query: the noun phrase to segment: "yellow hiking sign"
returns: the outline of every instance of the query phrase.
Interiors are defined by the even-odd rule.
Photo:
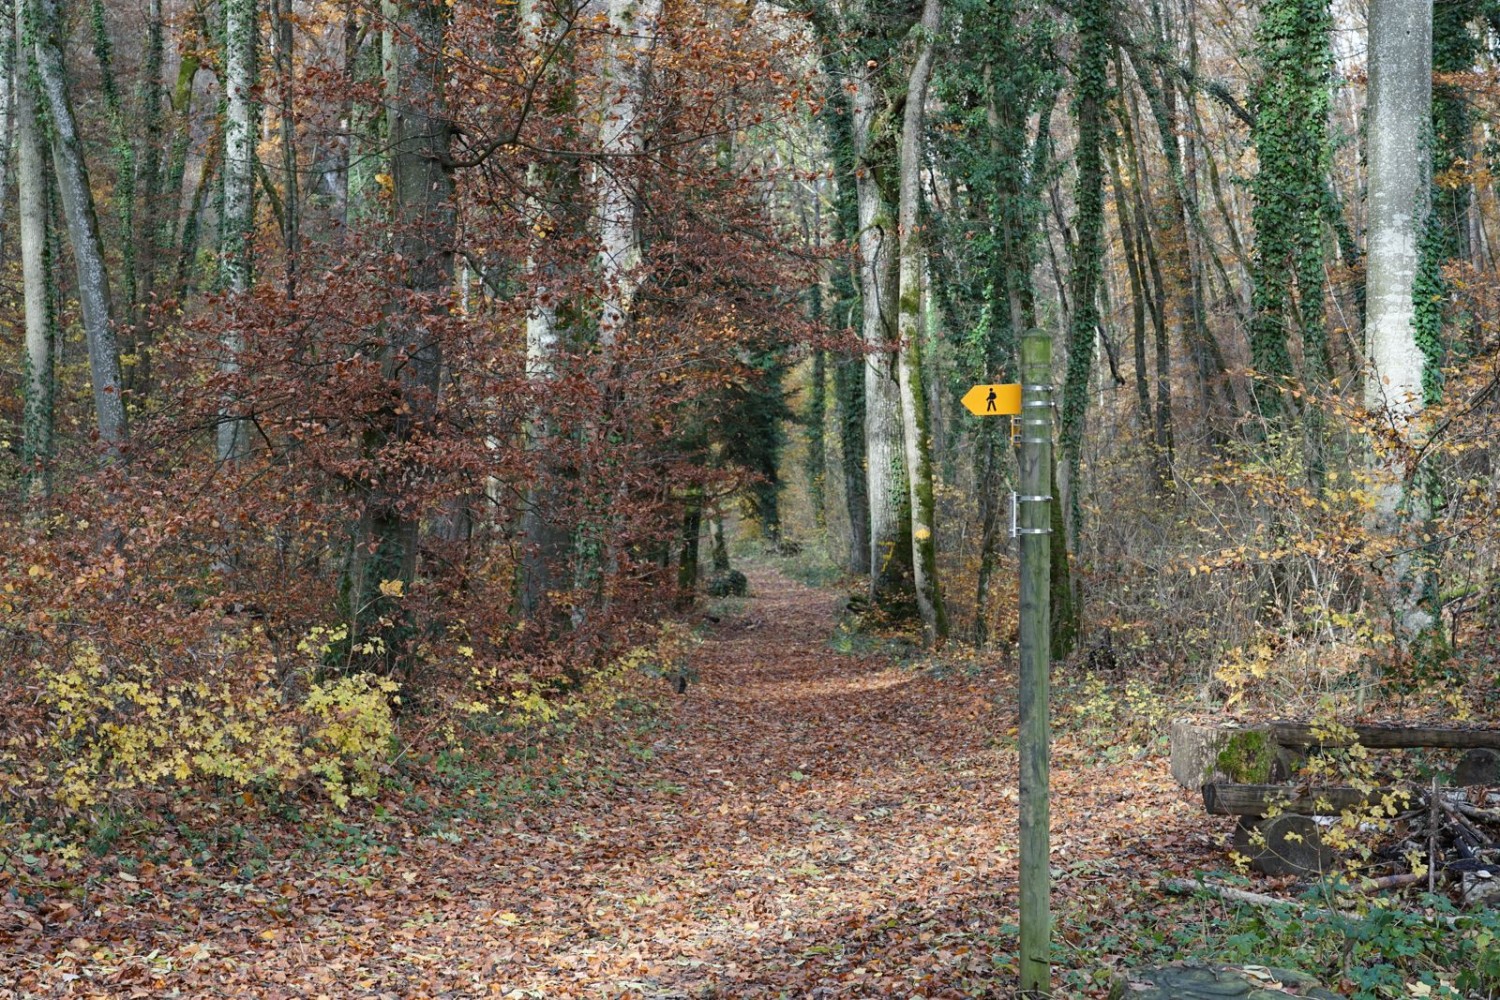
[[[972,387],[962,398],[961,402],[969,411],[977,416],[1016,415],[1021,412],[1021,384],[980,384]]]

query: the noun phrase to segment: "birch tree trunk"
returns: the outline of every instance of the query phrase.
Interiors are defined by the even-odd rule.
[[[119,349],[110,314],[110,284],[101,242],[87,166],[69,95],[56,0],[19,0],[33,14],[34,36],[32,42],[41,92],[38,99],[45,108],[51,128],[52,150],[59,194],[74,254],[80,306],[89,358],[98,433],[110,460],[118,459],[128,436],[126,413],[122,397]]]
[[[1413,288],[1417,270],[1420,233],[1430,200],[1429,156],[1425,141],[1431,108],[1431,38],[1433,9],[1431,0],[1371,0],[1369,18],[1368,183],[1367,350],[1370,366],[1365,385],[1365,405],[1403,439],[1409,441],[1423,407],[1424,356],[1415,338]],[[1405,489],[1411,471],[1405,467],[1403,454],[1374,455],[1386,476],[1376,498],[1376,518],[1383,530],[1400,531],[1404,504],[1410,521],[1420,523],[1426,513],[1421,488]],[[1433,624],[1430,612],[1419,605],[1421,585],[1413,577],[1410,557],[1394,558],[1387,572],[1395,594],[1398,641],[1407,641]]]
[[[919,51],[909,77],[902,127],[899,190],[899,274],[897,367],[911,525],[913,585],[928,642],[946,637],[947,623],[937,575],[935,521],[930,438],[922,368],[923,323],[922,296],[923,258],[921,174],[924,139],[924,108],[941,18],[941,0],[925,0],[920,26]]]
[[[18,36],[15,30],[15,0],[0,0],[0,198],[5,193],[9,178],[10,156],[18,95],[18,81],[25,79],[17,73]],[[3,247],[3,230],[0,230],[0,247]]]
[[[644,143],[640,120],[656,22],[661,12],[661,0],[608,0],[608,19],[611,32],[603,67],[604,105],[600,129],[601,171],[599,188],[600,242],[599,260],[603,294],[598,340],[606,352],[615,344],[638,287],[642,251],[638,228],[638,187],[635,177]]]
[[[872,601],[885,607],[911,598],[912,538],[901,414],[901,392],[897,366],[897,320],[899,297],[898,236],[891,206],[884,190],[897,166],[891,103],[882,89],[879,67],[873,61],[857,70],[853,108],[853,142],[856,164],[859,271],[862,312],[861,332],[867,352],[864,365],[866,475]]]
[[[256,80],[258,29],[256,0],[225,0],[225,110],[222,213],[220,257],[224,290],[232,297],[244,296],[251,284],[251,257],[254,238],[253,197],[255,174],[258,110],[251,96]],[[216,432],[216,458],[221,462],[237,461],[244,456],[249,441],[246,423],[233,415],[233,404],[227,399]],[[239,356],[243,348],[243,333],[232,324],[226,324],[222,337],[220,367],[225,374],[233,376],[239,372]]]
[[[54,346],[55,316],[51,269],[47,251],[47,183],[34,97],[26,81],[28,60],[22,61],[15,91],[15,127],[19,212],[19,236],[25,311],[25,355],[22,457],[26,476],[24,488],[28,522],[35,523],[43,514],[51,491],[54,415]],[[18,1],[6,23],[12,39],[25,38],[24,5]]]

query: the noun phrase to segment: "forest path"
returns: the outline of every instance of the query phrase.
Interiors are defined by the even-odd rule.
[[[750,572],[752,596],[723,618],[693,655],[696,680],[634,744],[614,749],[606,777],[498,825],[462,827],[461,836],[406,832],[399,853],[331,871],[287,861],[213,891],[168,891],[117,914],[110,953],[67,962],[66,934],[98,937],[88,923],[52,935],[52,955],[27,962],[37,995],[329,997],[582,997],[613,998],[994,997],[1012,993],[1015,907],[1016,760],[1011,669],[989,669],[943,677],[831,648],[838,598],[761,565]],[[1182,866],[1185,854],[1211,857],[1200,808],[1171,783],[1163,759],[1102,762],[1093,750],[1061,740],[1054,755],[1054,842],[1059,894],[1110,893],[1116,882]]]

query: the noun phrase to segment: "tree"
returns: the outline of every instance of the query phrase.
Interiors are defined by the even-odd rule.
[[[1302,376],[1309,386],[1323,386],[1332,373],[1324,314],[1323,222],[1327,198],[1329,89],[1333,60],[1330,42],[1332,20],[1326,0],[1277,0],[1263,5],[1256,35],[1263,74],[1255,92],[1254,140],[1259,166],[1253,185],[1256,244],[1253,280],[1252,364],[1266,382],[1256,399],[1263,415],[1272,416],[1282,410],[1284,383],[1294,375],[1288,333],[1295,330],[1302,345]]]
[[[858,225],[859,284],[862,307],[861,335],[865,345],[864,383],[866,478],[869,512],[871,596],[876,605],[894,611],[913,599],[910,491],[903,436],[901,392],[898,367],[899,237],[895,215],[901,139],[898,114],[905,81],[892,63],[897,42],[908,33],[915,19],[903,11],[889,13],[862,6],[862,45],[851,73],[854,90],[852,114]]]
[[[222,284],[231,299],[245,296],[251,285],[255,229],[253,192],[258,158],[255,150],[259,119],[257,103],[252,97],[257,81],[257,62],[259,35],[257,0],[225,0],[225,43],[224,47],[225,107],[223,190],[220,249]],[[249,442],[247,422],[227,411],[217,429],[217,456],[221,463],[241,459]],[[238,356],[242,348],[242,337],[231,322],[225,325],[222,368],[231,378],[238,369]]]
[[[1414,333],[1414,292],[1422,233],[1430,199],[1430,156],[1425,143],[1430,118],[1432,0],[1372,0],[1369,19],[1368,202],[1367,342],[1370,367],[1365,383],[1365,404],[1391,436],[1386,450],[1374,456],[1388,478],[1376,497],[1376,516],[1386,531],[1400,532],[1402,520],[1420,525],[1425,516],[1423,490],[1416,482],[1416,470],[1407,467],[1407,454],[1419,431],[1418,419],[1424,407],[1424,378],[1429,363]],[[1397,596],[1394,609],[1398,639],[1405,645],[1434,624],[1432,609],[1423,605],[1423,583],[1407,555],[1389,561],[1387,575]]]
[[[603,291],[599,327],[600,345],[607,350],[617,341],[640,281],[641,243],[637,224],[638,194],[633,178],[638,166],[635,160],[643,151],[642,109],[649,69],[649,55],[661,6],[660,0],[608,0],[609,36],[603,71],[605,100],[600,127],[599,219],[600,227],[599,265]]]
[[[1064,386],[1060,443],[1066,472],[1065,491],[1069,530],[1076,547],[1082,530],[1081,454],[1093,358],[1100,327],[1098,300],[1103,254],[1103,150],[1108,83],[1107,3],[1103,0],[1088,0],[1078,8],[1078,62],[1074,69],[1078,131],[1076,146],[1077,173],[1074,253],[1070,273],[1072,309],[1067,368]]]
[[[37,88],[37,102],[44,108],[60,198],[74,255],[78,294],[88,350],[97,431],[110,459],[121,457],[128,435],[118,344],[111,317],[109,273],[100,236],[87,163],[72,106],[63,53],[62,27],[56,0],[17,0],[24,14],[27,59],[34,60],[33,86]]]
[[[22,456],[26,472],[24,492],[32,521],[40,519],[51,496],[54,428],[54,344],[56,328],[55,298],[49,250],[47,176],[31,78],[32,59],[26,57],[26,49],[13,43],[26,37],[25,4],[19,0],[7,14],[11,48],[22,53],[15,91],[15,134],[19,219],[19,234],[25,317],[25,365]]]
[[[421,453],[411,454],[414,444],[433,431],[432,420],[440,386],[441,346],[451,293],[454,184],[449,165],[452,124],[445,111],[448,70],[445,44],[449,7],[441,0],[402,0],[390,28],[391,55],[386,70],[387,130],[390,146],[392,256],[397,268],[396,296],[385,320],[380,355],[381,371],[395,397],[367,438],[372,460],[384,468],[363,500],[349,564],[347,591],[350,649],[373,644],[376,664],[383,673],[408,665],[404,639],[409,628],[399,602],[416,577],[420,520],[403,502],[402,486]]]
[[[907,473],[911,518],[913,583],[918,606],[929,642],[947,637],[947,619],[937,574],[937,546],[930,436],[923,378],[922,345],[926,333],[922,328],[925,245],[921,187],[925,145],[925,106],[942,14],[940,0],[925,0],[917,38],[918,51],[910,71],[904,108],[899,163],[899,277],[897,367],[904,446],[904,465]]]

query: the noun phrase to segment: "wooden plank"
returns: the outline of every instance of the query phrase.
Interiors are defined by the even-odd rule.
[[[1402,809],[1406,802],[1404,790],[1392,788],[1377,788],[1368,793],[1346,786],[1326,786],[1322,787],[1210,783],[1202,787],[1206,812],[1218,815],[1265,816],[1277,807],[1283,812],[1307,815],[1337,815],[1349,808],[1356,808],[1384,801],[1387,796],[1393,796],[1397,809]]]
[[[1360,744],[1371,749],[1439,748],[1447,749],[1500,749],[1500,729],[1464,729],[1430,726],[1374,725],[1352,725],[1344,728],[1352,730]],[[1309,724],[1283,721],[1266,724],[1272,739],[1281,745],[1302,749],[1348,745],[1346,741],[1320,738]]]

